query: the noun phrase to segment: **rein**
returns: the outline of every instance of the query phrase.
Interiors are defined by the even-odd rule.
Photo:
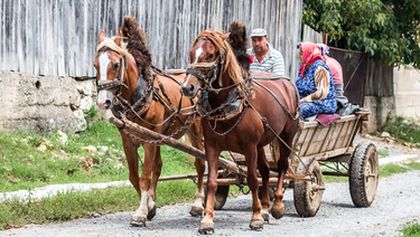
[[[299,113],[296,113],[294,117],[286,107],[284,103],[279,99],[277,95],[275,95],[273,91],[272,91],[268,88],[259,82],[255,80],[253,82],[257,85],[262,88],[270,94],[277,102],[288,115],[292,120],[296,121],[299,117]],[[299,99],[297,96],[297,101],[299,101]],[[296,95],[298,94],[297,92]]]

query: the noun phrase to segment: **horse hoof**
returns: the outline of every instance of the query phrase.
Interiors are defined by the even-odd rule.
[[[210,235],[214,234],[214,223],[212,222],[201,222],[198,229],[199,234],[204,235]]]
[[[264,221],[263,219],[255,219],[251,220],[249,227],[253,230],[259,230],[263,229]]]
[[[131,226],[138,227],[146,227],[146,218],[144,217],[132,217],[130,223]]]
[[[213,235],[214,233],[214,228],[209,228],[201,229],[199,228],[198,232],[200,233],[198,234],[205,235]]]
[[[264,221],[264,222],[268,224],[269,222],[269,213],[267,212],[262,212],[261,215]]]
[[[271,212],[272,216],[276,219],[279,219],[284,216],[285,210],[283,204],[281,207],[277,207],[273,206],[272,210],[271,208]]]
[[[154,205],[152,209],[148,212],[147,219],[149,221],[153,219],[155,217],[156,213],[156,205]]]
[[[196,217],[201,217],[204,209],[202,208],[193,206],[193,208],[192,206],[190,211],[191,212],[189,212],[191,216]]]

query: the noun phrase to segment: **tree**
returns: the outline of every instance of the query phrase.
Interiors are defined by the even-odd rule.
[[[328,43],[337,47],[363,51],[376,58],[397,66],[403,64],[411,64],[417,68],[420,68],[420,0],[304,0],[303,22],[318,31],[327,34]]]

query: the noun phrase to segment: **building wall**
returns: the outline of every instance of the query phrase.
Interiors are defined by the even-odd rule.
[[[411,66],[402,66],[399,68],[394,68],[394,82],[395,104],[395,115],[400,116],[414,118],[420,121],[420,70],[416,69]]]

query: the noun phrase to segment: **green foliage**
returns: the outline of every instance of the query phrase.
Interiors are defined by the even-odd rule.
[[[328,34],[328,43],[337,47],[364,51],[370,55],[394,65],[409,64],[413,64],[415,67],[420,68],[420,4],[419,0],[373,0],[369,1],[363,0],[304,0],[303,22],[318,31],[323,32]]]
[[[383,129],[383,130],[388,132],[394,137],[402,141],[407,142],[414,144],[414,146],[420,147],[420,125],[415,121],[411,121],[406,119],[402,117],[396,117],[394,118],[390,118],[385,125]]]
[[[420,223],[412,223],[407,225],[402,229],[403,237],[420,237]]]

